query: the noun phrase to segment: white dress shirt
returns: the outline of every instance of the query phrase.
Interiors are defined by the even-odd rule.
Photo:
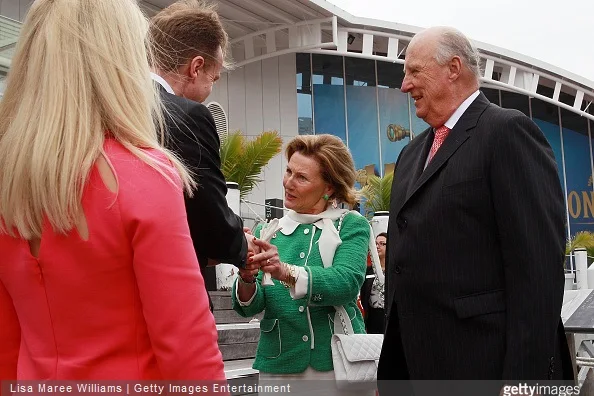
[[[479,95],[481,91],[477,90],[472,94],[465,100],[461,104],[451,116],[444,124],[450,131],[454,128],[456,124],[464,113]],[[429,155],[428,154],[425,164],[425,168],[427,167],[429,159]]]
[[[152,72],[151,73],[151,78],[160,85],[169,93],[173,95],[175,95],[175,94],[171,86],[160,76]]]
[[[464,101],[461,104],[452,115],[444,124],[450,130],[452,130],[458,121],[475,99],[479,96],[480,92],[481,91],[477,90],[472,94]]]

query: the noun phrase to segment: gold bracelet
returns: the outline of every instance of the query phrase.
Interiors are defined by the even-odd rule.
[[[284,281],[280,281],[286,288],[290,288],[295,286],[296,282],[296,269],[294,265],[292,265],[285,263],[281,263],[284,269],[286,280]]]

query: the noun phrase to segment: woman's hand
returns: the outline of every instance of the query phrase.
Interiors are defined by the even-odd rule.
[[[259,239],[255,239],[254,244],[258,246],[261,252],[252,257],[252,261],[258,263],[259,267],[262,271],[270,274],[275,279],[284,281],[286,277],[284,268],[280,260],[277,247],[269,243]]]

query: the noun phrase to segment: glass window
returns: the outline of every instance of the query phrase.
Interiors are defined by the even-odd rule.
[[[404,77],[403,65],[377,61],[378,88],[378,97],[380,132],[380,143],[384,174],[388,171],[392,170],[400,153],[403,148],[410,140],[410,125],[408,95],[399,91]]]
[[[501,90],[501,107],[507,108],[516,109],[522,112],[529,117],[530,117],[529,97],[525,95],[509,91]]]
[[[590,141],[590,151],[591,165],[593,176],[589,184],[592,188],[594,191],[594,121],[589,119],[588,120],[588,125],[589,129],[588,130]],[[588,113],[594,115],[594,103],[592,104],[591,104],[587,110]]]
[[[554,90],[554,83],[550,82],[551,81],[546,81],[543,79],[541,79],[539,84],[537,87],[537,93],[547,97],[552,98],[553,96]],[[551,84],[553,87],[550,87],[543,84]]]
[[[539,127],[548,141],[553,151],[557,164],[558,171],[562,189],[565,195],[565,167],[563,161],[561,146],[561,131],[559,123],[559,110],[558,106],[531,97],[530,102],[532,113],[532,119]],[[566,224],[566,234],[569,238],[571,225]],[[570,265],[571,261],[569,259],[565,265]]]
[[[590,151],[590,140],[588,134],[588,124],[587,119],[565,109],[561,109],[561,119],[563,142],[563,148],[565,156],[567,195],[567,205],[571,234],[575,235],[578,231],[594,231],[594,193],[592,189],[592,173]]]
[[[487,98],[490,102],[495,104],[497,105],[501,105],[499,95],[499,90],[490,88],[481,87],[480,90]]]
[[[532,115],[533,120],[539,127],[547,139],[552,148],[557,163],[560,181],[563,188],[564,188],[564,168],[562,160],[561,141],[561,137],[559,123],[558,107],[552,104],[536,99],[531,99]]]
[[[371,60],[346,57],[345,62],[346,90],[347,104],[348,136],[349,147],[354,159],[356,170],[366,169],[367,173],[380,174],[378,123],[377,91],[375,77],[375,61]]]
[[[311,79],[311,73],[310,54],[298,53],[296,55],[296,73],[297,93],[298,115],[298,128],[299,134],[313,134],[313,113],[312,102]]]
[[[343,68],[343,58],[339,56],[312,54],[312,70],[313,90],[314,118],[315,134],[321,134],[326,133],[336,135],[346,142],[345,98]]]
[[[573,106],[575,99],[575,91],[573,95],[564,92],[560,92],[559,97],[559,101],[570,106]],[[551,96],[552,98],[552,93]]]
[[[404,65],[390,62],[378,61],[377,64],[377,76],[378,86],[386,88],[394,88],[400,90],[404,76]]]
[[[359,86],[367,86],[372,87],[376,86],[375,61],[371,60],[357,58],[345,57],[345,71],[346,85]]]

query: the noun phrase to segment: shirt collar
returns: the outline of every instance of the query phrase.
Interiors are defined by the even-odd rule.
[[[175,95],[175,94],[172,88],[167,82],[167,81],[160,76],[152,72],[151,73],[151,78],[156,82],[162,86],[166,91],[167,92],[173,95]]]
[[[348,210],[340,209],[326,209],[328,210],[315,215],[303,214],[297,213],[291,210],[278,221],[282,229],[279,231],[285,235],[291,235],[300,224],[312,224],[319,229],[323,229],[325,224],[323,220],[328,219],[335,221],[339,219]]]
[[[463,102],[461,104],[452,115],[444,124],[447,127],[452,130],[461,117],[468,108],[481,92],[477,90],[472,94]]]

